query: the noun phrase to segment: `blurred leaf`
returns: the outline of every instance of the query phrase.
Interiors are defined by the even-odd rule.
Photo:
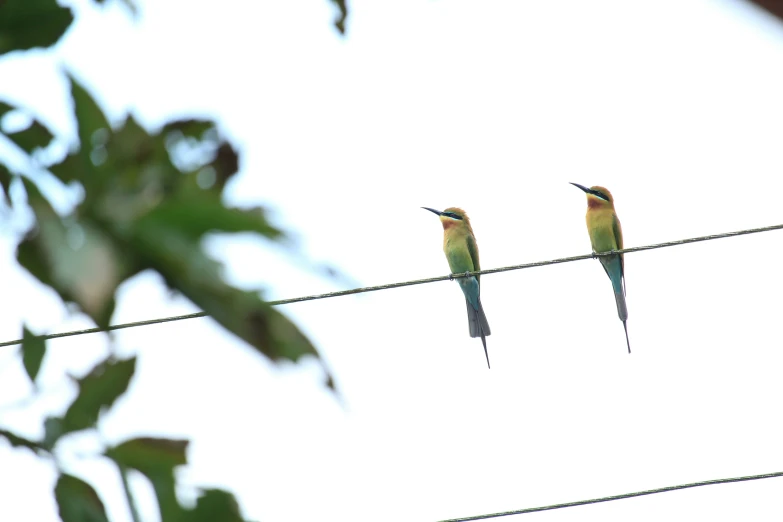
[[[64,433],[63,419],[60,417],[47,417],[44,422],[44,440],[41,445],[50,452],[53,449],[59,439]]]
[[[40,450],[45,450],[44,445],[21,436],[17,435],[10,431],[4,429],[0,429],[0,438],[5,438],[14,447],[24,447],[29,449],[34,452],[38,452]]]
[[[35,119],[28,128],[14,133],[5,133],[6,136],[28,154],[39,148],[45,148],[52,141],[53,136],[49,130],[42,124]]]
[[[5,203],[9,206],[11,205],[10,192],[10,185],[12,180],[14,176],[8,168],[1,164],[0,165],[0,187],[2,190],[2,196]]]
[[[190,441],[178,439],[166,439],[146,437],[141,437],[128,440],[106,451],[106,455],[114,461],[127,468],[134,469],[146,475],[158,473],[173,473],[173,469],[178,466],[187,464],[186,451]]]
[[[170,287],[175,288],[201,308],[206,313],[226,328],[272,359],[289,359],[295,361],[304,355],[317,355],[316,349],[303,333],[285,317],[259,298],[255,293],[236,289],[225,283],[219,275],[220,264],[206,255],[197,242],[188,241],[182,232],[161,221],[141,220],[134,231],[138,250],[146,251],[151,263],[164,278]]]
[[[208,232],[254,232],[272,239],[279,239],[283,233],[266,221],[263,209],[240,209],[227,207],[221,202],[221,189],[204,190],[198,187],[195,172],[184,174],[175,168],[166,150],[163,135],[149,136],[129,117],[124,126],[115,133],[107,147],[116,174],[113,183],[106,187],[107,195],[94,211],[104,227],[132,252],[144,253],[140,264],[160,272],[170,287],[175,288],[229,330],[271,358],[296,360],[304,354],[317,355],[315,347],[291,322],[260,299],[256,294],[231,287],[220,276],[220,265],[205,253],[200,239]],[[227,177],[238,164],[233,149],[222,147],[209,165]],[[210,129],[202,122],[180,122],[172,125],[169,130],[198,134]]]
[[[21,347],[23,362],[26,371],[31,381],[34,383],[41,366],[43,358],[46,352],[46,341],[42,338],[38,337],[31,332],[23,325],[23,339]]]
[[[67,474],[61,474],[56,484],[54,492],[59,508],[59,512],[62,522],[109,522],[104,505],[94,488],[83,480]]]
[[[8,138],[28,154],[39,148],[44,148],[52,141],[53,136],[49,129],[37,120],[33,118],[31,125],[25,129],[14,132],[3,132]],[[9,112],[21,110],[0,100],[0,119]]]
[[[96,423],[101,412],[107,410],[127,389],[135,371],[136,357],[125,360],[115,360],[111,356],[95,366],[88,375],[76,381],[79,388],[79,394],[63,416],[63,432],[67,433],[93,427]]]
[[[238,503],[232,494],[222,490],[212,489],[208,489],[198,498],[196,507],[188,513],[187,522],[212,522],[216,521],[225,522],[244,522],[243,518],[240,514]]]
[[[6,114],[15,110],[17,109],[13,106],[5,102],[0,101],[0,119],[2,119]]]
[[[26,50],[38,47],[48,47],[56,43],[74,20],[70,8],[59,6],[55,0],[6,0],[0,3],[0,55],[13,51]]]
[[[84,231],[85,241],[106,258],[106,268],[115,267],[100,283],[91,303],[73,289],[88,285],[78,277],[89,273],[88,282],[93,282],[93,269],[70,273],[66,268],[76,259],[73,253],[61,254],[63,268],[55,269],[51,252],[59,252],[65,236],[63,226],[47,206],[36,212],[40,223],[38,236],[26,240],[19,248],[19,260],[44,283],[53,284],[64,299],[74,301],[83,307],[92,303],[90,315],[103,326],[108,320],[115,301],[109,297],[123,279],[144,269],[152,269],[161,274],[169,286],[183,294],[223,326],[272,359],[297,359],[306,354],[318,356],[314,346],[291,321],[273,309],[256,294],[232,287],[221,278],[221,265],[207,255],[202,244],[203,237],[210,232],[235,233],[251,232],[273,240],[280,240],[284,234],[268,222],[262,207],[243,209],[226,206],[223,201],[223,185],[238,171],[239,159],[234,147],[220,139],[213,122],[196,119],[173,121],[163,127],[160,133],[151,135],[131,117],[111,131],[99,106],[76,81],[71,79],[81,145],[77,158],[73,153],[49,170],[64,182],[78,181],[84,186],[85,198],[78,210],[78,223]],[[187,140],[179,152],[196,158],[181,161],[183,170],[178,169],[172,158],[181,140]],[[212,172],[215,183],[205,183],[198,176],[206,171]],[[96,162],[89,147],[100,147],[102,159]],[[80,265],[90,260],[84,253]],[[105,305],[100,314],[99,303]]]
[[[174,467],[187,464],[186,451],[189,441],[152,438],[135,438],[122,443],[106,451],[106,456],[116,462],[120,468],[135,469],[147,477],[152,484],[157,496],[162,522],[173,522],[179,519],[183,511],[177,499],[175,491]]]
[[[345,34],[345,25],[346,19],[348,15],[348,11],[345,0],[330,0],[339,8],[339,15],[335,19],[334,23],[339,32],[343,35]]]
[[[137,271],[131,253],[121,253],[109,238],[100,230],[86,222],[74,223],[67,227],[40,193],[35,185],[27,179],[23,179],[28,196],[28,202],[36,217],[36,229],[19,244],[17,251],[18,261],[34,276],[57,291],[64,300],[74,302],[100,326],[107,327],[115,306],[114,293],[123,280]]]
[[[52,133],[42,124],[33,118],[31,125],[27,128],[19,131],[11,132],[0,131],[29,155],[34,149],[46,147],[50,143],[53,138]],[[7,114],[14,111],[25,112],[18,108],[5,102],[0,101],[0,120]],[[0,40],[2,39],[2,35],[0,35]]]
[[[230,178],[239,170],[238,155],[234,149],[227,143],[223,143],[218,149],[215,159],[212,164],[216,172],[217,188],[222,189]]]
[[[210,194],[203,192],[184,196],[175,196],[162,202],[146,215],[139,219],[137,223],[138,227],[149,227],[164,226],[175,229],[177,233],[181,234],[190,239],[198,240],[204,235],[210,232],[225,232],[229,233],[244,232],[254,232],[269,238],[276,239],[282,236],[282,231],[272,226],[266,221],[264,209],[259,207],[244,209],[226,206]]]
[[[81,159],[79,155],[70,154],[63,159],[60,163],[48,167],[48,170],[58,178],[65,183],[81,179],[83,171],[84,170],[81,163]]]
[[[105,134],[111,135],[111,127],[105,115],[97,103],[86,90],[70,73],[68,77],[71,87],[71,94],[78,131],[78,135],[80,144],[79,153],[81,171],[71,173],[87,185],[92,184],[99,186],[106,182],[105,175],[101,175],[100,169],[92,168],[95,166],[92,157],[94,136]],[[71,180],[58,176],[66,182]],[[89,187],[85,187],[87,193]]]
[[[136,16],[138,12],[137,7],[134,1],[135,0],[122,0],[122,1],[126,6],[132,15]],[[106,0],[94,0],[99,4],[104,4]]]
[[[188,119],[186,120],[177,120],[166,123],[161,132],[163,134],[168,134],[176,131],[181,132],[183,136],[197,139],[201,139],[206,131],[216,128],[214,122],[208,120]]]
[[[74,77],[69,74],[68,77],[71,87],[71,93],[74,109],[74,114],[77,121],[79,140],[81,145],[85,147],[91,143],[92,138],[95,133],[103,129],[112,129],[104,113],[95,101],[86,90]]]

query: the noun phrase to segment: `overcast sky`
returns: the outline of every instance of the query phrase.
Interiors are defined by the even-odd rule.
[[[296,236],[304,262],[251,237],[210,239],[209,249],[227,264],[226,277],[244,288],[265,288],[267,298],[292,297],[349,287],[309,269],[309,264],[331,264],[361,286],[447,274],[439,221],[422,207],[462,206],[471,217],[484,269],[589,252],[584,194],[567,182],[605,186],[613,192],[627,247],[783,222],[783,156],[783,25],[743,2],[726,0],[590,1],[353,0],[347,38],[339,38],[331,24],[335,11],[326,0],[244,2],[139,1],[141,17],[134,23],[117,1],[99,9],[89,0],[74,0],[78,21],[55,52],[0,61],[0,93],[32,106],[64,136],[73,136],[59,66],[64,63],[89,86],[115,120],[131,109],[149,128],[183,115],[211,116],[242,151],[241,175],[228,188],[231,203],[269,205],[276,221]],[[481,296],[493,333],[487,340],[492,369],[487,371],[480,340],[469,338],[464,300],[456,283],[444,282],[280,307],[314,340],[335,376],[342,403],[326,390],[317,363],[271,365],[206,318],[126,330],[115,335],[122,353],[140,356],[132,389],[99,424],[108,443],[140,434],[191,438],[190,465],[180,472],[183,498],[193,498],[196,486],[220,486],[236,492],[246,518],[263,521],[429,521],[577,500],[695,481],[783,470],[781,450],[783,231],[626,255],[629,355],[608,279],[596,260],[484,276]],[[783,478],[693,490],[516,517],[533,521],[781,520]],[[41,334],[91,326],[15,264],[12,232],[0,234],[0,339],[18,338],[23,321]],[[107,338],[94,335],[52,341],[40,376],[51,397],[26,410],[3,411],[2,423],[38,438],[43,415],[61,412],[76,392],[61,380],[65,370],[79,376],[107,352]],[[29,452],[0,446],[0,520],[58,520],[51,492],[55,474]],[[145,272],[121,287],[114,323],[196,311],[188,301],[171,296],[158,276]],[[76,435],[62,448],[64,466],[96,485],[115,522],[130,521],[118,479],[108,462],[87,457],[98,447],[95,437]],[[12,348],[0,352],[0,406],[30,392]],[[148,483],[135,479],[146,520],[158,520]]]

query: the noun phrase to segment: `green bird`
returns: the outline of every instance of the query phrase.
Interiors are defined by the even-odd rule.
[[[439,216],[444,230],[444,236],[443,249],[452,273],[457,274],[480,271],[479,255],[476,240],[468,217],[465,211],[456,207],[450,207],[441,212],[427,207],[421,207]],[[486,344],[486,338],[491,333],[480,299],[480,276],[471,276],[457,279],[465,297],[469,324],[469,332],[471,337],[481,337],[487,361],[488,369],[490,366]]]
[[[614,208],[614,200],[609,190],[600,186],[587,187],[574,183],[570,183],[586,193],[588,206],[586,216],[586,223],[593,251],[597,253],[623,249],[623,242],[621,226]],[[599,259],[612,284],[619,318],[623,322],[629,355],[631,352],[626,323],[628,314],[625,298],[624,258],[620,255],[602,256]]]

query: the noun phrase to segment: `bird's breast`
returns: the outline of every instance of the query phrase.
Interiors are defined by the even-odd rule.
[[[617,249],[617,242],[614,234],[613,219],[611,213],[602,213],[592,214],[588,212],[587,220],[587,224],[592,246],[594,251],[599,252]]]

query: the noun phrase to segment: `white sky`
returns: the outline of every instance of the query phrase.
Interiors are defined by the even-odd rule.
[[[335,12],[326,0],[245,2],[141,2],[141,17],[134,24],[119,4],[97,9],[89,0],[77,0],[78,22],[54,53],[0,61],[0,93],[33,106],[61,133],[73,135],[57,66],[67,64],[94,90],[115,119],[132,109],[149,127],[182,115],[212,116],[242,150],[242,173],[229,189],[231,202],[269,204],[277,222],[295,232],[305,263],[252,238],[215,239],[209,246],[227,265],[227,278],[246,288],[265,287],[269,298],[290,297],[349,287],[307,270],[309,262],[333,264],[360,286],[447,274],[439,222],[419,206],[462,206],[472,218],[484,269],[589,252],[584,195],[567,182],[604,185],[614,193],[627,247],[783,222],[780,199],[783,182],[783,25],[739,1],[673,0],[650,2],[561,0],[544,2],[440,0],[354,1],[345,40],[330,25]],[[456,284],[446,282],[287,306],[282,309],[311,335],[335,375],[343,403],[325,391],[322,373],[312,361],[274,366],[205,319],[127,330],[116,334],[122,353],[140,356],[131,391],[99,425],[109,443],[142,434],[191,438],[190,465],[181,472],[183,498],[192,498],[195,486],[220,486],[236,493],[247,518],[265,521],[430,521],[556,503],[709,479],[783,470],[780,371],[783,233],[776,232],[627,255],[629,357],[608,279],[594,260],[483,277],[482,300],[494,334],[487,339],[492,368],[488,372],[479,340],[469,338],[463,298]],[[782,479],[698,489],[512,518],[535,521],[780,520]],[[15,263],[9,231],[0,236],[0,339],[18,338],[23,320],[41,333],[91,326],[81,315],[74,316]],[[53,397],[25,410],[2,410],[2,422],[36,438],[44,413],[60,413],[76,391],[61,380],[64,370],[79,376],[108,350],[105,337],[94,335],[52,341],[40,378]],[[51,492],[55,473],[24,450],[15,451],[0,446],[0,520],[58,520]],[[106,461],[87,457],[96,447],[96,437],[76,435],[62,445],[65,468],[95,483],[115,522],[129,521],[117,476]],[[165,290],[159,277],[146,272],[122,287],[114,323],[195,311],[195,307]],[[11,348],[0,354],[0,405],[13,402],[30,391]],[[158,520],[148,484],[134,480],[147,521]]]

